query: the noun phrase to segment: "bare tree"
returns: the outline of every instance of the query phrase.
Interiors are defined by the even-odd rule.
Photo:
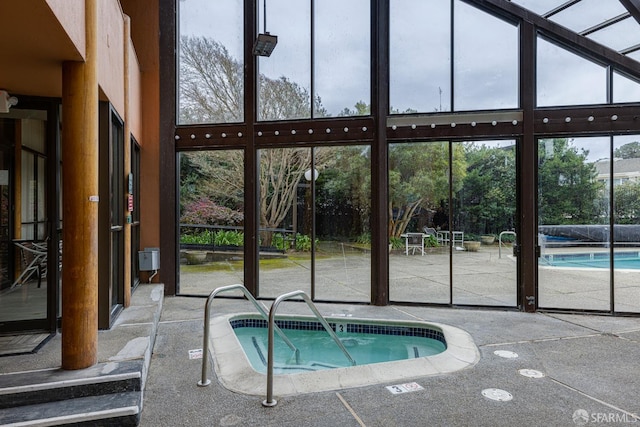
[[[180,55],[180,115],[182,123],[222,123],[243,121],[243,68],[241,63],[232,57],[224,46],[210,38],[185,36],[181,38]],[[298,185],[305,172],[311,168],[311,148],[277,148],[260,151],[260,215],[261,227],[270,229],[278,228],[293,206]],[[226,150],[228,151],[190,153],[184,160],[181,189],[189,193],[180,199],[194,200],[203,196],[215,199],[218,204],[244,210],[237,197],[243,195],[244,163],[243,150]],[[280,120],[310,117],[311,97],[306,89],[284,76],[274,80],[260,75],[259,116],[261,120]],[[332,157],[330,149],[315,157],[314,168],[319,169],[325,168]],[[321,103],[320,96],[313,99],[315,116],[327,115]],[[262,240],[265,245],[271,244],[272,233],[263,233]]]

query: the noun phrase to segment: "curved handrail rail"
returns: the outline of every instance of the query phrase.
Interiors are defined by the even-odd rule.
[[[286,299],[290,299],[296,296],[300,296],[312,311],[320,322],[349,360],[354,367],[356,362],[349,353],[326,320],[320,313],[306,293],[300,290],[296,290],[279,296],[273,303],[269,312],[268,347],[267,380],[267,392],[266,399],[261,403],[266,407],[271,407],[276,405],[277,401],[273,399],[273,355],[274,349],[273,336],[273,332],[275,324],[275,313],[279,304]]]
[[[516,233],[513,231],[504,231],[499,234],[499,258],[501,258],[502,237],[505,234],[514,235],[512,236],[517,237]]]
[[[200,381],[197,382],[198,386],[203,387],[210,385],[211,382],[207,376],[209,345],[210,317],[210,310],[211,304],[216,295],[223,292],[240,289],[244,295],[256,308],[263,317],[268,321],[268,316],[266,312],[266,307],[258,303],[245,287],[241,284],[235,284],[217,288],[211,292],[205,304],[204,321],[202,369],[202,376]],[[295,358],[297,364],[300,360],[299,351],[291,342],[277,325],[276,330],[285,343],[295,352]]]

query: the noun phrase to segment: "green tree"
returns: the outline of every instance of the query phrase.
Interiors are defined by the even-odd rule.
[[[429,142],[427,143],[391,144],[389,150],[389,237],[400,237],[420,208],[425,209],[435,209],[442,200],[448,200],[449,188],[449,169],[457,179],[452,182],[453,191],[457,192],[461,188],[466,172],[466,166],[464,148],[461,144],[453,144],[452,155],[453,163],[449,164],[448,142]]]
[[[604,184],[596,180],[597,173],[594,164],[587,162],[588,150],[580,149],[572,145],[570,140],[563,138],[540,140],[538,152],[539,160],[538,178],[539,182],[539,224],[596,224],[606,222],[607,218],[601,215],[599,199],[604,188]]]
[[[462,187],[456,196],[456,203],[458,216],[456,220],[459,224],[460,229],[477,234],[496,234],[502,231],[511,229],[515,226],[516,194],[515,146],[491,147],[484,144],[465,143],[465,152],[467,167],[467,173]]]
[[[627,181],[615,186],[614,187],[614,216],[616,224],[640,224],[640,183],[631,181]]]
[[[619,147],[614,149],[614,157],[617,158],[627,159],[632,158],[640,158],[640,142],[635,141],[623,145]]]

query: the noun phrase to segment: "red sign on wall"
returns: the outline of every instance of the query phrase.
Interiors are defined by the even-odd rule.
[[[133,196],[134,195],[130,194],[128,196],[128,211],[131,212],[134,210],[134,205]]]

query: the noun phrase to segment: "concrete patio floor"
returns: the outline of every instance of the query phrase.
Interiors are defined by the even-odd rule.
[[[201,298],[165,297],[145,390],[141,426],[430,426],[434,425],[457,426],[565,426],[590,424],[611,425],[640,422],[640,402],[637,391],[640,387],[640,318],[568,314],[523,313],[515,311],[459,309],[397,306],[378,307],[363,305],[317,304],[323,315],[341,314],[361,318],[434,321],[461,328],[471,334],[480,352],[480,360],[474,367],[444,375],[415,377],[408,381],[417,383],[423,389],[394,395],[385,387],[396,384],[378,384],[362,387],[281,397],[275,407],[265,408],[261,403],[265,396],[249,395],[232,392],[221,386],[210,367],[210,387],[198,387],[202,360],[189,358],[189,350],[202,349],[203,311],[205,300]],[[213,302],[213,316],[254,310],[251,304],[244,300],[221,298]],[[284,314],[309,314],[309,309],[300,302],[283,302],[278,310]],[[511,393],[511,401],[496,401],[484,396],[482,390],[499,389]],[[530,378],[521,374],[519,370],[534,370],[543,374],[543,378]],[[518,358],[503,358],[495,351],[515,352]]]

